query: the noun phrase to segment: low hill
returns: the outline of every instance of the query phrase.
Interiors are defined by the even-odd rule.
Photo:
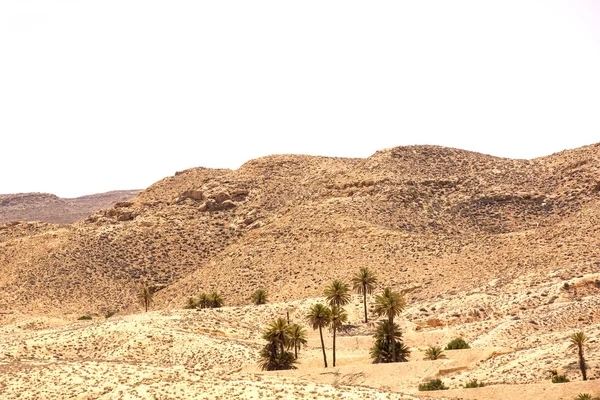
[[[0,194],[0,224],[15,221],[39,221],[60,224],[67,224],[82,220],[102,209],[111,207],[117,202],[129,200],[138,194],[140,190],[127,190],[125,191],[114,191],[75,198],[61,198],[53,194],[37,193]]]

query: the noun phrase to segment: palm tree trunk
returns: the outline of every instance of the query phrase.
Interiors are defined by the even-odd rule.
[[[582,375],[584,381],[588,380],[587,379],[587,374],[585,361],[583,351],[583,345],[579,345],[579,365]]]
[[[334,325],[333,330],[333,367],[337,366],[336,365],[336,328]]]
[[[298,342],[294,341],[294,345],[295,359],[297,359],[297,343]]]
[[[396,357],[396,349],[395,335],[393,321],[393,317],[391,317],[390,319],[389,317],[390,331],[391,340],[392,348],[392,360],[394,363],[397,362]]]
[[[368,323],[367,312],[366,295],[366,285],[363,285],[363,299],[364,309],[365,323]]]
[[[323,337],[322,330],[322,328],[319,324],[320,339],[321,339],[322,348],[324,360],[325,369],[326,368],[328,367],[327,362],[325,349]]]

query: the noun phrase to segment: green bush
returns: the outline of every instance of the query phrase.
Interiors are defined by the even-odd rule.
[[[113,316],[118,312],[115,311],[110,311],[105,314],[105,318],[107,319]]]
[[[84,315],[80,317],[79,316],[78,320],[92,320],[92,317],[89,315]]]
[[[439,379],[434,379],[429,381],[418,386],[419,391],[429,391],[446,390],[449,388]]]
[[[595,397],[588,393],[581,393],[574,399],[577,400],[598,400],[600,399],[599,397]]]
[[[555,375],[553,376],[552,377],[552,383],[565,383],[569,382],[569,379],[564,375]]]
[[[462,338],[456,338],[447,344],[445,350],[468,349],[469,349],[470,345]]]
[[[478,382],[477,379],[473,379],[473,380],[465,384],[465,388],[473,388],[484,387],[484,383],[482,382]]]

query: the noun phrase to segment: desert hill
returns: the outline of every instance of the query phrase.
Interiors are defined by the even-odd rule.
[[[126,191],[114,191],[75,198],[61,198],[53,194],[37,193],[0,194],[0,224],[15,221],[39,221],[60,224],[69,224],[86,218],[90,215],[102,209],[112,207],[115,203],[128,200],[136,196],[140,192],[136,190],[128,190]]]
[[[120,202],[77,223],[65,226],[39,223],[10,224],[0,227],[0,307],[28,314],[102,312],[134,306],[136,286],[145,282],[158,290],[157,307],[180,308],[189,296],[213,289],[221,291],[229,304],[247,304],[250,295],[257,287],[265,287],[276,301],[287,301],[319,295],[324,283],[335,277],[346,277],[360,266],[369,266],[396,288],[418,287],[411,295],[415,300],[467,291],[497,280],[497,285],[506,285],[526,273],[543,275],[556,270],[566,278],[597,270],[600,145],[593,145],[532,160],[510,160],[466,151],[433,146],[410,146],[381,150],[365,160],[291,155],[275,155],[250,161],[237,170],[190,169],[159,181],[129,201]]]
[[[59,398],[69,392],[81,398],[201,398],[493,399],[525,399],[572,400],[580,393],[600,394],[600,249],[600,145],[593,145],[532,160],[512,160],[434,146],[412,146],[382,150],[365,159],[277,155],[250,161],[236,171],[193,168],[163,179],[130,200],[117,203],[69,226],[32,221],[0,225],[0,395],[6,398]],[[407,308],[398,319],[404,340],[410,351],[409,363],[373,364],[369,353],[374,333],[373,296],[368,297],[371,322],[363,324],[361,296],[354,296],[346,309],[350,317],[337,338],[338,367],[324,369],[318,331],[308,328],[308,346],[302,350],[297,370],[264,372],[257,368],[258,352],[264,344],[261,331],[272,318],[287,316],[306,326],[305,316],[310,305],[322,300],[323,288],[334,278],[348,279],[359,267],[368,266],[379,276],[379,288],[410,289]],[[189,296],[211,290],[220,290],[228,307],[215,309],[183,310]],[[590,339],[586,353],[589,381],[581,381],[576,355],[569,347],[569,335],[583,330]],[[447,351],[444,359],[425,361],[423,351],[430,346],[442,346],[460,335],[472,345],[470,349]],[[140,284],[149,284],[157,290],[153,311],[140,314],[135,295]],[[451,390],[418,392],[418,385],[432,378],[440,378]],[[269,292],[269,305],[249,306],[251,293],[260,286]],[[571,383],[551,384],[550,369],[570,379]],[[474,379],[487,385],[474,390],[463,386]],[[327,332],[324,346],[331,355],[331,334]],[[84,314],[92,315],[92,321],[76,321]]]

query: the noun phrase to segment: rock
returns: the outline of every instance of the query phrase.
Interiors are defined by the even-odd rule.
[[[195,200],[200,201],[204,199],[204,195],[202,191],[197,189],[193,189],[191,190],[187,190],[182,193],[178,196],[178,199],[183,200],[188,198],[191,199]]]

